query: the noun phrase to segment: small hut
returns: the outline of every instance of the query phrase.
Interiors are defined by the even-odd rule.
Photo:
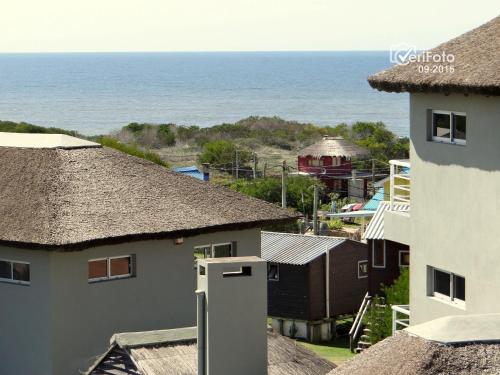
[[[324,136],[323,139],[299,151],[298,160],[298,171],[316,176],[322,180],[329,189],[342,195],[348,195],[348,180],[352,178],[352,159],[357,158],[362,159],[370,157],[370,152],[346,140],[342,137],[338,137]],[[366,180],[361,188],[366,191]]]

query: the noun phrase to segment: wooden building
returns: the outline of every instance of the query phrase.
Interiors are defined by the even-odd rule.
[[[341,137],[335,137],[325,136],[323,139],[305,148],[299,152],[298,159],[298,171],[316,176],[322,180],[330,190],[337,192],[343,195],[347,195],[349,188],[349,181],[352,176],[352,159],[357,158],[362,159],[370,156],[368,151],[358,146],[353,144]],[[365,197],[366,187],[366,180],[364,180],[361,187],[363,191],[361,198]]]
[[[370,295],[380,294],[381,284],[388,286],[392,285],[399,276],[402,267],[409,267],[410,259],[410,249],[408,245],[384,239],[384,213],[389,210],[390,202],[381,201],[378,207],[366,230],[364,237],[368,245],[368,288]],[[409,205],[402,204],[395,204],[395,209],[399,211],[408,211]]]
[[[261,232],[261,248],[262,258],[268,262],[268,314],[272,319],[273,328],[284,335],[301,338],[311,341],[329,340],[332,335],[332,327],[334,318],[340,315],[354,313],[359,307],[360,302],[367,291],[368,286],[367,269],[368,262],[367,246],[360,242],[342,238],[270,232]]]

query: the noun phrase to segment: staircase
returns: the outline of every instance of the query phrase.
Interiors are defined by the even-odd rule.
[[[354,352],[358,354],[367,349],[373,344],[372,332],[371,325],[374,324],[374,325],[383,324],[385,310],[386,306],[384,303],[385,302],[383,298],[381,298],[376,301],[380,303],[372,303],[370,309],[373,314],[375,314],[375,318],[372,323],[368,321],[363,329],[363,333],[360,337]]]

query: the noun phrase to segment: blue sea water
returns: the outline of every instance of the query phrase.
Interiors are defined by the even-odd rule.
[[[268,116],[279,116],[286,119],[325,125],[333,125],[343,122],[351,123],[359,120],[382,121],[393,131],[402,136],[409,134],[409,107],[407,94],[390,94],[371,89],[366,80],[367,76],[390,66],[388,52],[251,52],[167,53],[84,53],[62,54],[0,54],[0,119],[27,122],[76,130],[87,135],[107,133],[131,122],[171,123],[206,126],[228,122],[233,122],[251,115]]]

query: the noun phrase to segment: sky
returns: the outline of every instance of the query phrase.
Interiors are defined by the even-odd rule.
[[[422,0],[414,1],[392,0],[165,0],[1,0],[0,24],[3,30],[0,39],[0,52],[88,52],[121,51],[278,51],[301,50],[388,50],[392,44],[404,43],[415,45],[419,49],[427,49],[482,24],[500,14],[500,0]]]

